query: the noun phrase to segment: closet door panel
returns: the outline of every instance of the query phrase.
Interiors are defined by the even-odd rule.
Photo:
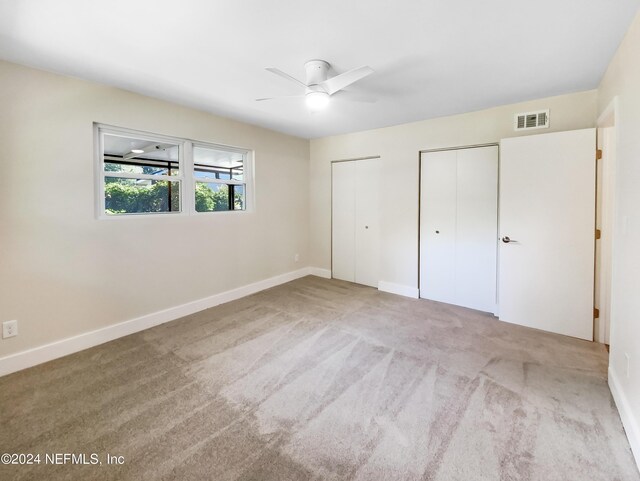
[[[380,230],[379,221],[380,159],[369,159],[354,162],[356,170],[355,181],[356,185],[355,190],[355,282],[377,288],[379,279],[379,259],[380,255],[379,248]]]
[[[332,278],[355,282],[355,245],[356,167],[355,162],[334,162],[332,166]]]
[[[443,302],[455,303],[455,263],[457,175],[456,170],[456,151],[422,153],[421,162],[420,239],[420,297]]]
[[[497,238],[498,146],[463,149],[457,151],[457,197],[455,275],[456,283],[455,304],[488,312],[496,312]]]

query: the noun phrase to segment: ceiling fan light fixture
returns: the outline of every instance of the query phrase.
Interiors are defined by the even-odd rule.
[[[330,95],[328,93],[319,91],[314,91],[306,94],[306,103],[309,108],[314,111],[322,110],[327,107],[330,99]]]

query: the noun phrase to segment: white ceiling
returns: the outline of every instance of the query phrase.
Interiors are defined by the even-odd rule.
[[[18,63],[106,83],[302,137],[310,138],[380,127],[475,110],[513,102],[595,88],[639,6],[640,0],[328,0],[111,0],[104,2],[81,0],[0,0],[0,58]],[[357,93],[377,97],[377,103],[335,101],[322,113],[310,114],[301,99],[286,99],[257,103],[254,98],[299,94],[297,87],[263,69],[273,65],[304,81],[304,61],[317,58],[328,60],[336,74],[367,64],[376,72],[349,89]]]

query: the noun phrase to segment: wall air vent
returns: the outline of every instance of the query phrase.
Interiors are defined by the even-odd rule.
[[[515,131],[538,129],[549,127],[549,109],[532,112],[515,114]]]

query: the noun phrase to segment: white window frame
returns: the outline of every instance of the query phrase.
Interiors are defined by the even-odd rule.
[[[244,149],[217,144],[197,141],[190,141],[190,149],[193,153],[193,148],[197,147],[224,151],[238,153],[243,155],[243,180],[207,178],[197,178],[195,172],[194,157],[190,154],[190,159],[192,163],[190,168],[193,194],[192,198],[193,206],[193,212],[197,214],[216,214],[233,212],[237,213],[249,211],[250,206],[249,195],[249,191],[253,190],[250,186],[250,179],[252,179],[252,152],[246,149]],[[198,182],[201,183],[212,183],[224,185],[239,185],[244,186],[244,192],[245,196],[244,203],[244,209],[240,210],[215,211],[197,212],[195,209],[195,187]]]
[[[195,215],[240,215],[253,211],[254,205],[254,154],[253,150],[204,141],[198,141],[102,124],[94,122],[95,169],[96,215],[98,219],[105,220],[138,218],[142,217],[149,218],[181,217]],[[243,154],[243,180],[208,179],[206,183],[244,185],[244,210],[235,210],[198,212],[195,209],[195,190],[196,182],[193,157],[193,150],[194,146],[239,153]],[[179,175],[159,175],[137,174],[122,172],[104,172],[104,134],[142,139],[157,142],[169,143],[177,145],[179,149]],[[178,182],[179,187],[180,211],[172,212],[147,212],[110,215],[106,213],[105,196],[105,177],[113,177],[143,179]]]

